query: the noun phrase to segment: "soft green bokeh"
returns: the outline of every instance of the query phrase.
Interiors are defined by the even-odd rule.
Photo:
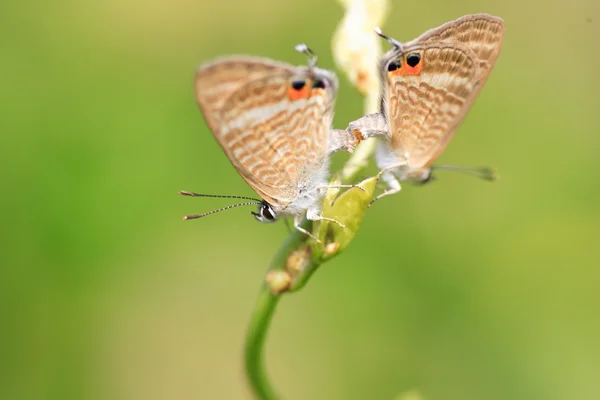
[[[343,12],[335,1],[145,1],[55,2],[4,0],[0,6],[2,208],[0,290],[0,399],[108,399],[141,400],[250,398],[243,375],[242,350],[246,324],[267,265],[287,233],[284,224],[260,225],[242,208],[198,221],[181,221],[181,215],[210,210],[229,202],[180,197],[177,190],[252,195],[213,139],[195,105],[192,84],[195,65],[214,56],[233,53],[258,54],[300,64],[306,60],[292,50],[295,43],[306,42],[319,54],[321,67],[332,68],[330,38]],[[324,265],[302,291],[282,299],[267,344],[267,364],[279,392],[289,399],[391,399],[414,388],[427,400],[600,399],[600,160],[600,3],[596,0],[556,1],[474,1],[395,2],[384,31],[402,41],[466,13],[488,12],[506,19],[506,38],[499,62],[470,114],[440,162],[462,165],[493,165],[502,178],[493,184],[442,171],[437,182],[423,187],[404,186],[402,193],[382,200],[369,209],[359,234],[342,255]],[[339,128],[361,116],[362,99],[342,77],[335,123]],[[338,155],[335,166],[342,164],[347,155]]]

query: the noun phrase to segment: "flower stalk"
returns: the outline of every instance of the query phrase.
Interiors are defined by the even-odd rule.
[[[296,292],[306,285],[320,265],[341,253],[353,240],[361,224],[374,192],[377,178],[373,177],[360,182],[358,187],[351,188],[340,194],[339,189],[329,189],[325,196],[322,214],[346,225],[344,229],[328,221],[304,221],[303,226],[321,241],[316,242],[298,230],[291,232],[273,259],[268,269],[251,317],[245,343],[245,364],[248,381],[255,397],[262,400],[274,400],[279,398],[268,378],[265,370],[264,351],[267,332],[282,294]],[[381,43],[372,31],[373,25],[381,25],[388,9],[388,0],[343,0],[345,15],[333,38],[333,51],[336,62],[360,93],[365,96],[364,105],[365,114],[379,112],[380,83],[377,68],[377,61],[381,55]],[[354,184],[359,173],[366,167],[375,147],[374,139],[368,139],[358,146],[339,174],[333,177],[331,184]]]

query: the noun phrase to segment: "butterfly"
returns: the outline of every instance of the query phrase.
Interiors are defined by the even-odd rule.
[[[483,14],[466,15],[428,31],[410,42],[402,43],[383,34],[379,28],[374,28],[377,34],[389,41],[393,48],[380,59],[380,71],[382,83],[381,112],[367,115],[349,124],[348,130],[364,139],[374,136],[379,138],[376,150],[376,158],[380,173],[388,188],[373,201],[401,190],[400,181],[426,182],[432,179],[432,169],[448,169],[474,173],[485,179],[493,179],[493,172],[485,167],[479,170],[431,165],[445,149],[483,87],[500,53],[504,32],[504,23],[501,18]]]
[[[317,57],[305,44],[296,46],[296,50],[307,55],[309,61],[307,66],[294,66],[264,58],[248,56],[232,56],[218,59],[205,63],[198,68],[195,80],[196,100],[209,128],[234,167],[245,181],[262,199],[255,199],[250,197],[205,195],[189,192],[179,192],[189,196],[242,198],[253,201],[229,206],[202,214],[188,216],[184,219],[199,218],[227,209],[244,205],[258,204],[258,212],[251,212],[257,220],[263,222],[272,222],[282,217],[294,216],[294,227],[315,239],[313,235],[300,226],[305,213],[308,220],[326,220],[344,226],[337,221],[320,215],[322,199],[326,189],[332,187],[328,182],[330,154],[340,150],[351,151],[358,143],[357,137],[345,130],[331,130],[338,80],[334,72],[316,67]],[[334,187],[353,187],[356,185],[338,185]]]

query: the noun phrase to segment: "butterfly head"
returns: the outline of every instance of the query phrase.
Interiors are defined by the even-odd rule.
[[[407,178],[414,184],[423,185],[432,182],[437,179],[432,173],[432,168],[422,168],[411,171],[407,174]]]
[[[258,207],[258,212],[250,212],[255,218],[257,220],[264,223],[271,223],[275,222],[277,218],[277,214],[271,205],[267,202],[263,200]]]

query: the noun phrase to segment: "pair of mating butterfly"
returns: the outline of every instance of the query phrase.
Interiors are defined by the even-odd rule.
[[[273,222],[279,217],[294,216],[294,227],[311,236],[309,232],[299,226],[305,212],[307,219],[336,221],[320,216],[320,207],[325,189],[333,187],[327,183],[330,155],[339,150],[351,151],[362,140],[375,136],[379,138],[376,157],[382,179],[387,183],[387,189],[375,199],[398,192],[402,179],[423,182],[431,179],[432,163],[444,150],[489,76],[500,52],[504,30],[502,19],[485,14],[466,15],[429,31],[412,41],[403,44],[385,35],[376,27],[376,33],[389,41],[393,47],[379,60],[382,83],[381,112],[367,115],[349,124],[346,130],[331,129],[338,80],[333,72],[316,67],[316,56],[304,45],[297,45],[296,50],[309,56],[309,65],[296,67],[261,58],[235,56],[219,59],[200,66],[196,76],[196,91],[197,101],[209,127],[230,160],[245,181],[261,196],[262,200],[236,196],[217,196],[248,199],[253,202],[231,205],[223,209],[258,203],[258,213],[252,213],[260,222]],[[218,197],[187,192],[180,192],[184,195]],[[186,217],[199,218],[221,210]],[[491,173],[483,168],[479,174],[485,177]]]

